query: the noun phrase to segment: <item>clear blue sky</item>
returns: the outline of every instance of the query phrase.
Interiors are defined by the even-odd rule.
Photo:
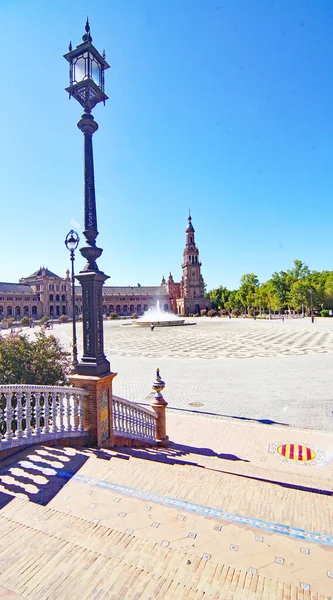
[[[0,0],[1,40],[1,221],[2,255],[0,281],[17,281],[43,264],[62,276],[70,262],[63,240],[74,222],[80,234],[83,224],[83,138],[75,124],[83,111],[76,101],[67,97],[68,67],[63,57],[70,39],[75,47],[84,32],[85,17],[89,14],[93,42],[100,51],[105,48],[111,67],[106,73],[106,90],[111,100],[95,108],[94,115],[100,127],[94,138],[95,170],[99,234],[98,243],[105,249],[98,265],[110,276],[109,285],[159,284],[162,275],[171,272],[179,281],[187,215],[190,206],[208,290],[220,284],[237,288],[241,274],[254,271],[263,282],[276,270],[290,268],[295,257],[304,260],[312,269],[333,269],[333,0],[102,0],[95,2],[80,0]],[[83,260],[78,253],[77,270],[83,267]]]

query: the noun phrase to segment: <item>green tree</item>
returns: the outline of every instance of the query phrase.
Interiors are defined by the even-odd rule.
[[[238,296],[240,301],[243,307],[248,311],[250,307],[256,307],[258,304],[258,295],[259,281],[257,276],[253,273],[243,274],[240,281],[240,287],[238,291]]]
[[[59,341],[53,336],[46,337],[45,332],[38,332],[35,340],[30,341],[26,335],[13,334],[5,337],[0,336],[0,384],[23,384],[46,385],[63,385],[67,383],[67,377],[70,367],[70,354],[63,349]]]
[[[303,279],[307,277],[310,273],[308,266],[304,264],[301,260],[297,259],[295,260],[294,261],[294,265],[293,269],[289,270],[288,271],[287,273],[295,280]]]

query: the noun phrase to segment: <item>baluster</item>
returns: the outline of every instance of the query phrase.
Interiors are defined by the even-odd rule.
[[[12,392],[4,392],[4,394],[6,401],[5,415],[6,417],[6,428],[5,439],[10,441],[13,437],[12,429],[11,427],[12,423],[13,411],[11,403]]]
[[[125,404],[124,408],[125,410],[126,419],[125,424],[125,431],[129,433],[132,433],[131,420],[131,411],[129,405]]]
[[[0,418],[1,430],[3,426],[4,424],[4,412],[2,408],[0,408]],[[0,432],[0,442],[1,442],[4,436],[3,435],[1,431]]]
[[[134,410],[135,417],[136,415],[137,429],[137,433],[140,438],[141,430],[141,421],[140,417],[141,417],[140,411],[136,408]]]
[[[57,407],[57,393],[55,392],[51,392],[52,404],[52,423],[51,430],[53,433],[57,433],[58,429],[57,422],[57,412],[58,414]]]
[[[22,438],[24,434],[22,427],[22,421],[24,412],[23,411],[22,401],[23,393],[21,394],[19,390],[16,394],[17,407],[17,428],[16,435],[18,439]]]
[[[79,401],[80,395],[73,391],[73,431],[78,431],[79,427]]]
[[[134,407],[132,407],[133,421],[134,419],[135,427],[135,434],[138,436],[140,433],[140,426],[139,415],[138,410]]]
[[[59,408],[60,432],[63,433],[65,429],[64,420],[65,407],[64,406],[64,396],[62,392],[59,392],[58,396],[59,398]]]
[[[41,397],[41,393],[40,392],[36,392],[34,393],[35,401],[35,417],[36,421],[35,426],[35,434],[40,436],[41,432],[41,414],[42,412],[40,402]]]
[[[46,391],[43,395],[44,399],[44,422],[43,433],[49,433],[50,429],[50,423],[49,425],[50,415],[50,393]]]
[[[114,422],[114,429],[117,431],[119,431],[119,401],[117,400],[115,400],[114,407],[114,418],[113,416]]]
[[[83,416],[84,411],[83,402],[83,397],[80,393],[78,396],[79,406],[79,428],[78,428],[80,432],[84,431]]]
[[[72,423],[71,419],[72,409],[71,403],[72,397],[74,401],[75,401],[73,397],[70,393],[66,393],[65,395],[66,401],[66,410],[67,422],[67,426],[66,428],[68,432],[72,431]]]
[[[32,407],[31,403],[32,399],[32,394],[28,391],[30,390],[26,390],[25,393],[25,403],[26,405],[25,410],[26,424],[25,437],[30,438],[32,434],[31,419],[32,421]]]
[[[120,411],[120,431],[124,431],[124,408],[123,404],[120,403],[119,407]]]
[[[132,433],[134,432],[132,415],[132,411],[130,406],[126,405],[125,406],[127,413],[127,431],[128,433]]]

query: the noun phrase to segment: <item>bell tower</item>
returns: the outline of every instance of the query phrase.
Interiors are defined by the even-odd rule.
[[[177,302],[178,313],[183,314],[199,314],[201,309],[209,307],[209,301],[204,298],[204,280],[201,273],[201,263],[199,259],[199,251],[195,242],[195,230],[193,226],[191,216],[189,211],[188,222],[186,230],[186,242],[183,254],[183,262],[182,267],[183,273],[180,286],[181,298]]]

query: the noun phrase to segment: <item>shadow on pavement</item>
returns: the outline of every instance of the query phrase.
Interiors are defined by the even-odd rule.
[[[225,453],[217,453],[211,449],[207,448],[183,445],[172,442],[170,442],[168,448],[121,448],[122,457],[128,456],[130,457],[153,461],[171,465],[184,465],[195,466],[200,468],[204,468],[208,470],[219,471],[219,469],[208,467],[192,460],[184,460],[185,456],[196,454],[199,456],[215,457],[224,460],[235,462],[237,461],[249,463],[250,461],[233,454]],[[97,453],[95,455],[99,457]]]
[[[77,453],[70,455],[63,450],[51,447],[43,448],[37,446],[29,449],[19,456],[15,455],[15,460],[11,462],[6,461],[6,466],[2,468],[0,463],[0,483],[1,493],[7,496],[3,491],[4,490],[14,495],[19,494],[24,496],[34,503],[45,505],[55,496],[89,458],[81,453]]]
[[[173,407],[168,406],[168,411],[175,411],[193,414],[212,416],[225,418],[230,419],[242,420],[246,421],[255,422],[262,424],[269,425],[278,425],[286,427],[290,427],[290,424],[269,419],[264,418],[260,419],[252,417],[239,416],[212,412],[199,410],[194,410],[189,408],[185,408]],[[149,407],[152,406],[148,403],[138,402],[140,405]],[[148,398],[152,397],[149,394]]]
[[[122,448],[118,450],[125,456],[171,465],[195,466],[199,468],[220,473],[234,477],[240,477],[244,479],[270,484],[289,489],[326,496],[333,496],[333,491],[331,490],[310,487],[285,481],[281,481],[253,475],[225,470],[211,467],[189,460],[183,460],[182,457],[187,454],[195,454],[219,458],[223,460],[238,461],[250,463],[250,461],[231,454],[219,454],[210,449],[204,448],[199,448],[188,446],[184,446],[170,442],[169,448]]]

